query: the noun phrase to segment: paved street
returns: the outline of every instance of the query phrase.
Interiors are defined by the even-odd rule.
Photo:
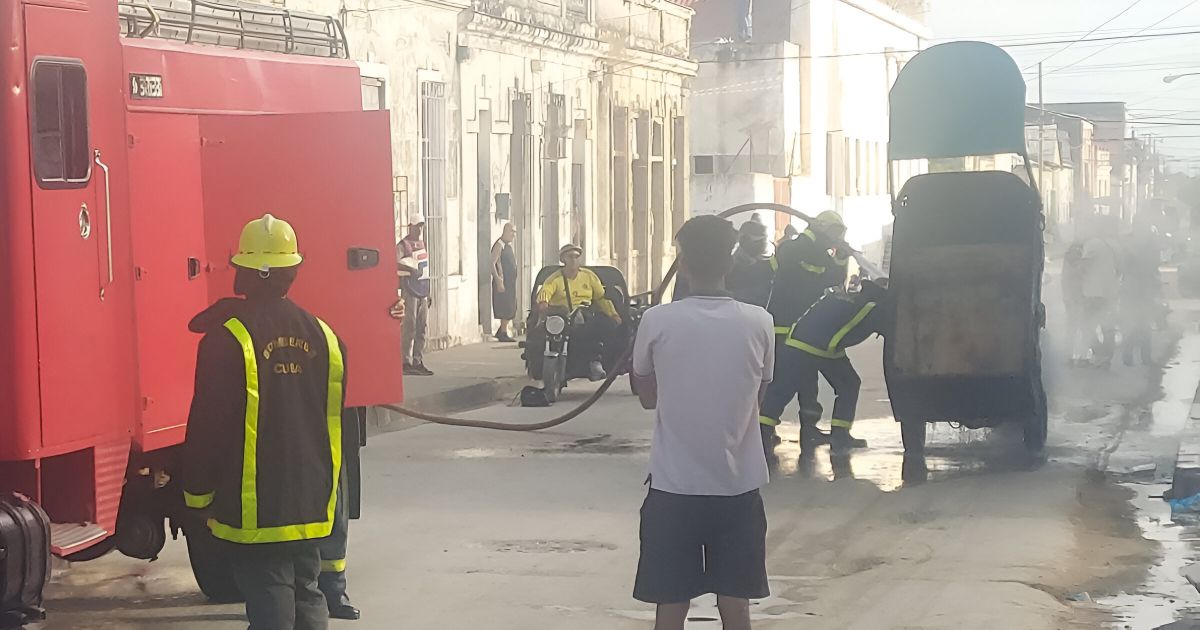
[[[870,440],[871,449],[832,463],[826,449],[801,459],[795,441],[784,442],[780,469],[764,492],[771,528],[768,544],[773,596],[753,606],[760,628],[1092,628],[1115,618],[1108,606],[1067,601],[1076,592],[1095,600],[1137,590],[1160,556],[1158,545],[1143,539],[1130,503],[1133,491],[1115,483],[1169,453],[1170,443],[1153,440],[1160,370],[1118,367],[1107,373],[1053,368],[1046,377],[1055,393],[1047,463],[1029,459],[1016,431],[972,432],[938,424],[930,433],[928,481],[904,480],[899,430],[891,418],[879,362],[882,344],[872,340],[851,353],[865,377],[857,434]],[[333,622],[333,628],[546,629],[648,629],[653,609],[630,598],[637,557],[638,511],[643,494],[653,415],[640,409],[623,378],[608,397],[582,417],[547,433],[507,433],[423,425],[374,436],[365,452],[365,517],[352,525],[349,571],[352,598],[365,614],[360,622]],[[44,629],[230,630],[246,627],[239,606],[206,605],[190,578],[182,541],[170,543],[159,561],[145,564],[115,554],[59,572],[51,589],[51,618]],[[497,405],[469,413],[474,417],[513,422],[543,420],[584,398],[589,387],[573,385],[553,409],[527,409]],[[696,604],[690,628],[718,628],[714,600]],[[796,425],[786,424],[781,434],[794,441]],[[1183,357],[1193,372],[1196,357]]]

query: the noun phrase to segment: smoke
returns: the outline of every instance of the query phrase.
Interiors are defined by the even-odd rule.
[[[1065,383],[1089,380],[1122,364],[1159,366],[1162,362],[1162,349],[1152,346],[1152,330],[1167,330],[1167,308],[1160,268],[1164,247],[1163,240],[1150,223],[1137,221],[1123,230],[1115,217],[1097,217],[1091,220],[1077,222],[1074,241],[1058,251],[1047,261],[1042,290],[1042,301],[1046,308],[1047,319],[1042,341],[1043,375],[1048,391],[1061,392]]]

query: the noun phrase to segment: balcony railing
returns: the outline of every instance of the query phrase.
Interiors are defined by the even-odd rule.
[[[333,17],[294,11],[241,1],[183,0],[118,0],[122,35],[134,38],[158,38],[210,46],[337,58],[349,58],[345,34],[340,23]]]

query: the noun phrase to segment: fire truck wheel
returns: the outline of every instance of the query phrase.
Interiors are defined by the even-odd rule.
[[[156,559],[166,542],[166,534],[162,517],[156,518],[149,515],[136,512],[121,513],[117,526],[117,532],[115,536],[118,550],[123,554],[136,559],[151,560]]]
[[[194,526],[185,526],[184,530],[193,574],[200,589],[214,603],[237,603],[245,600],[236,585],[231,568],[218,547],[215,539],[204,525],[199,523]]]

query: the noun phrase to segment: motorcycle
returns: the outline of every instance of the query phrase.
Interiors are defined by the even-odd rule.
[[[571,352],[571,338],[573,331],[583,324],[588,305],[582,305],[570,314],[564,309],[553,309],[544,315],[538,310],[536,296],[550,275],[560,269],[560,265],[551,265],[540,270],[536,277],[530,299],[531,308],[526,322],[527,340],[521,345],[524,349],[522,356],[531,379],[542,381],[546,402],[553,404],[571,379],[589,378],[589,365],[594,360],[600,360],[607,374],[614,370],[627,371],[627,366],[617,365],[616,360],[631,342],[642,314],[650,306],[651,293],[644,293],[629,297],[625,278],[617,268],[605,266],[587,267],[600,278],[606,290],[605,297],[612,302],[622,322],[612,340],[617,346],[598,358]]]

